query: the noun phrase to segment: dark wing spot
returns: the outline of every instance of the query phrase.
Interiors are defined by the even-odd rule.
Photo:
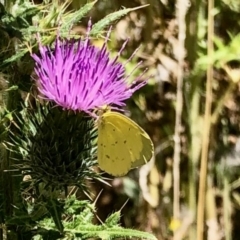
[[[125,145],[127,142],[127,140],[125,140],[124,143]]]
[[[115,132],[116,130],[114,127],[113,131]]]
[[[106,155],[106,158],[110,159],[110,156],[108,155]]]
[[[119,143],[117,142],[119,141],[115,141],[115,144]]]

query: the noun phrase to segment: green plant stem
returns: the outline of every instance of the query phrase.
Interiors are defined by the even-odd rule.
[[[202,74],[196,73],[192,74],[188,80],[190,83],[191,88],[187,96],[187,103],[189,103],[189,114],[187,114],[188,118],[189,130],[189,140],[190,138],[188,169],[189,177],[187,185],[188,193],[188,205],[194,220],[196,218],[197,206],[197,201],[196,197],[197,189],[197,177],[198,165],[200,157],[201,145],[201,132],[199,126],[199,120],[203,120],[200,116],[200,109],[199,109],[201,98],[200,99],[201,86],[201,82]],[[201,4],[201,0],[192,0],[190,8],[186,16],[187,32],[186,44],[187,54],[186,58],[190,66],[194,70],[197,57],[198,48],[199,48],[198,42],[198,38],[199,24],[203,17],[200,10]],[[191,224],[188,231],[188,240],[196,239],[196,228],[194,224]]]
[[[200,173],[199,192],[198,196],[197,229],[197,240],[204,240],[204,218],[205,204],[206,184],[207,172],[208,160],[209,146],[211,122],[212,95],[212,88],[213,70],[213,66],[209,64],[207,71],[206,94],[205,106],[204,125],[202,144],[201,158]],[[208,55],[210,59],[213,54],[214,48],[213,44],[214,30],[214,16],[212,11],[214,7],[214,0],[209,0],[208,3]]]

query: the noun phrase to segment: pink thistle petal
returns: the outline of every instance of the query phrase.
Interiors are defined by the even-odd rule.
[[[61,40],[58,35],[55,41],[55,46],[53,50],[47,46],[43,46],[39,42],[39,54],[31,54],[35,62],[35,72],[37,76],[37,85],[40,93],[47,99],[52,101],[66,109],[70,109],[76,111],[83,111],[87,113],[107,105],[113,105],[120,107],[125,105],[124,101],[130,98],[134,92],[145,85],[146,81],[138,83],[135,82],[130,85],[126,81],[129,76],[125,76],[125,66],[117,61],[129,40],[125,41],[121,49],[114,59],[109,59],[109,54],[106,47],[106,43],[110,34],[110,29],[108,32],[104,43],[101,49],[90,44],[89,35],[91,26],[90,24],[85,41]],[[134,53],[126,64],[132,59]],[[134,70],[139,67],[139,63]]]

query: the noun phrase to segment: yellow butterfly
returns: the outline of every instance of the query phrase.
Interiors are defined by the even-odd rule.
[[[131,168],[135,168],[140,166],[148,162],[151,158],[153,154],[153,144],[150,138],[146,132],[142,128],[129,118],[124,115],[120,113],[116,112],[107,111],[100,116],[98,122],[98,163],[100,168],[110,174],[114,176],[122,176],[126,174]]]

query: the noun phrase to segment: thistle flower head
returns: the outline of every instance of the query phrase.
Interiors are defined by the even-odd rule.
[[[124,101],[131,97],[134,92],[146,84],[146,81],[140,82],[135,81],[131,84],[126,83],[129,76],[125,76],[125,65],[118,62],[118,58],[125,47],[127,40],[123,45],[121,49],[115,58],[111,59],[107,50],[106,44],[110,34],[111,29],[109,30],[104,43],[100,49],[90,44],[89,34],[91,29],[91,23],[89,20],[89,25],[85,41],[63,40],[58,36],[55,41],[55,48],[51,49],[50,47],[39,44],[40,55],[34,54],[32,56],[35,61],[35,72],[37,76],[36,80],[39,91],[45,98],[54,102],[65,109],[70,109],[76,111],[83,111],[88,113],[95,109],[98,109],[106,105],[115,106],[119,108],[125,105]],[[134,53],[127,62],[129,62],[135,53]],[[138,64],[135,69],[140,65]]]

